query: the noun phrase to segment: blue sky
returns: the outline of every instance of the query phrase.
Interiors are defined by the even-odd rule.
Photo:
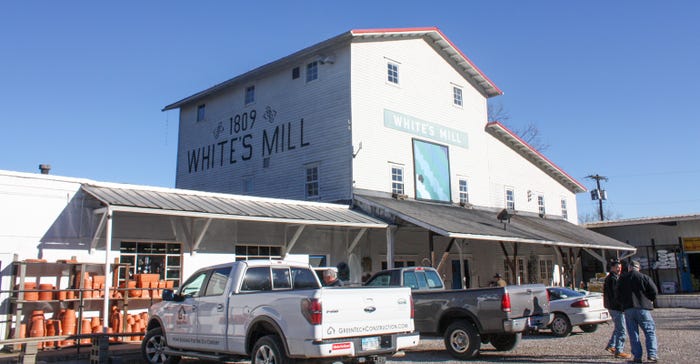
[[[700,3],[693,1],[478,1],[363,1],[341,2],[308,0],[303,2],[273,1],[238,2],[124,1],[111,3],[80,1],[5,1],[0,4],[0,169],[37,173],[39,163],[52,164],[52,174],[105,181],[174,187],[178,111],[160,112],[163,106],[234,76],[351,29],[430,26],[438,26],[505,94],[495,99],[510,115],[507,125],[515,130],[533,122],[549,146],[543,154],[591,190],[595,183],[584,176],[597,173],[610,179],[603,183],[609,198],[605,205],[615,217],[628,218],[700,213],[700,147],[700,119],[696,107],[700,99]],[[586,193],[578,196],[579,215],[597,214],[597,205]]]

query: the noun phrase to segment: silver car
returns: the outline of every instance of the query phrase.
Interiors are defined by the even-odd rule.
[[[554,318],[549,326],[554,336],[563,337],[567,336],[571,333],[573,326],[578,326],[585,332],[593,332],[597,330],[598,324],[606,322],[611,320],[610,314],[604,306],[602,294],[583,291],[578,291],[563,287],[547,287],[550,297],[550,312],[554,313]]]

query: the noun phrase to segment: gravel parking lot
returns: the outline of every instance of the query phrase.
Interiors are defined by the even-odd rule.
[[[612,332],[612,323],[603,325],[594,333],[583,333],[579,328],[575,328],[570,336],[565,338],[552,337],[546,330],[537,334],[524,336],[520,344],[515,350],[507,352],[497,352],[489,345],[482,346],[481,356],[472,363],[490,363],[494,362],[517,363],[620,363],[626,360],[618,359],[604,349]],[[700,310],[679,308],[655,309],[652,314],[656,322],[660,362],[669,363],[683,363],[700,362]],[[462,363],[462,361],[455,360],[444,351],[444,345],[441,339],[422,339],[420,346],[405,353],[405,356],[390,358],[387,363],[437,363],[441,364]],[[630,352],[629,342],[626,342],[625,351]]]

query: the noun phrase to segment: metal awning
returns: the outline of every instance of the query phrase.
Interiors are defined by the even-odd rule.
[[[498,211],[474,208],[466,208],[452,205],[411,200],[405,200],[357,194],[355,196],[356,204],[363,210],[375,216],[395,217],[447,237],[502,242],[526,243],[566,247],[573,247],[591,249],[605,249],[631,251],[637,250],[632,246],[589,230],[559,218],[544,218],[528,213],[517,213],[511,216],[508,222],[497,219]]]
[[[131,187],[83,184],[82,189],[115,212],[131,212],[185,217],[221,219],[260,222],[270,222],[307,225],[321,225],[366,228],[387,228],[387,224],[381,221],[351,210],[348,205],[245,196],[241,195],[221,194],[178,189],[148,188],[141,186],[132,186]]]

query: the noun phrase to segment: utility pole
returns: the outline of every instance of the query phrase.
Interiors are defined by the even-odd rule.
[[[591,199],[599,201],[599,211],[600,221],[604,221],[603,206],[603,200],[607,199],[607,194],[605,190],[601,190],[600,181],[602,180],[607,182],[608,178],[604,176],[596,175],[589,175],[585,177],[596,181],[597,189],[592,191],[591,192]]]

